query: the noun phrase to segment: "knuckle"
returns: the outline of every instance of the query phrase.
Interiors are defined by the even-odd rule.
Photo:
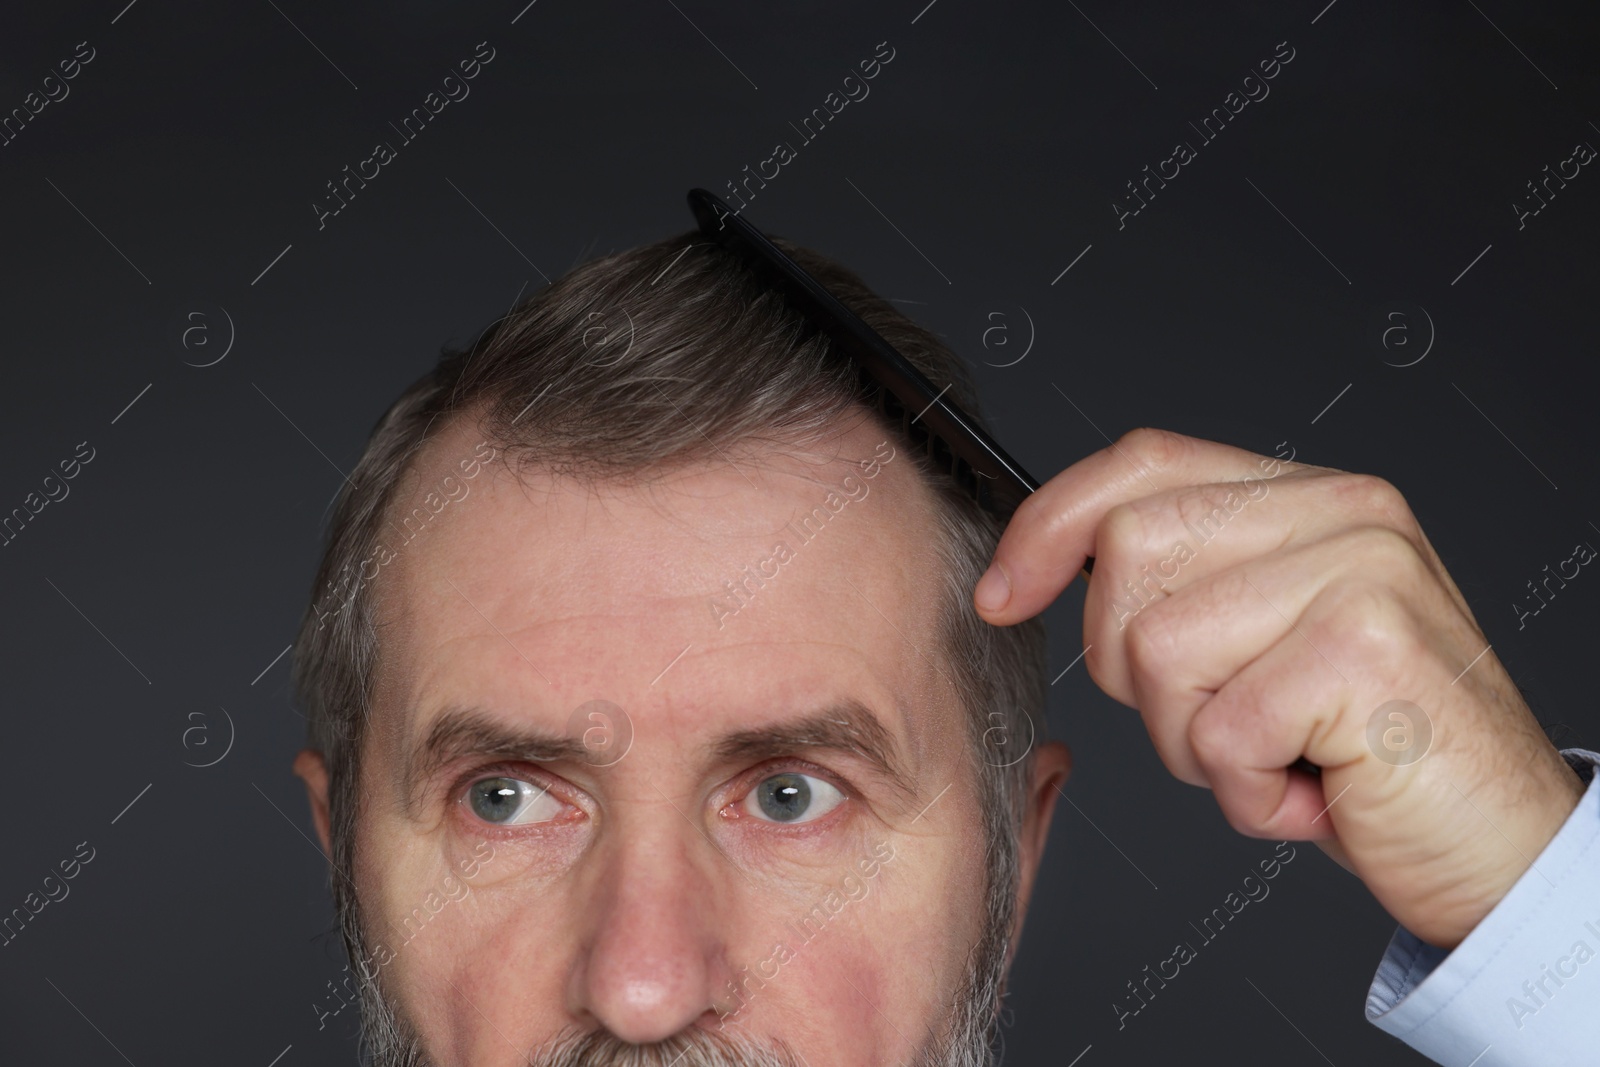
[[[1207,708],[1196,714],[1189,723],[1186,735],[1188,745],[1200,767],[1208,772],[1226,766],[1231,760],[1236,749],[1233,719],[1216,708]]]
[[[1188,452],[1189,439],[1177,433],[1150,427],[1140,427],[1123,434],[1117,441],[1115,447],[1136,462],[1144,470],[1170,468]]]
[[[1244,498],[1235,486],[1227,484],[1206,484],[1120,503],[1107,510],[1097,532],[1097,557],[1116,559],[1133,572],[1146,565],[1152,569],[1163,558],[1172,554],[1179,541],[1213,536],[1242,510]]]
[[[1084,666],[1097,686],[1104,689],[1111,683],[1112,653],[1112,641],[1108,639],[1099,639],[1089,645],[1083,655]]]
[[[1123,554],[1134,555],[1145,540],[1146,523],[1139,507],[1133,502],[1123,502],[1110,507],[1101,519],[1096,535],[1096,560]]]
[[[1226,525],[1243,506],[1244,495],[1233,485],[1203,485],[1189,488],[1177,494],[1173,503],[1175,516],[1186,530],[1201,531],[1195,536],[1212,536]]]
[[[1393,529],[1412,535],[1418,528],[1414,515],[1400,490],[1386,479],[1371,474],[1351,473],[1336,476],[1332,483],[1341,510],[1368,516]]]
[[[1181,649],[1181,640],[1176,638],[1169,612],[1161,609],[1171,601],[1163,600],[1147,606],[1127,622],[1125,639],[1125,655],[1131,673],[1138,677],[1155,677],[1160,675],[1164,664],[1171,664],[1174,655]]]
[[[1398,583],[1408,576],[1426,569],[1426,562],[1414,541],[1404,533],[1390,526],[1373,525],[1358,528],[1345,535],[1349,551],[1347,557],[1365,573],[1389,582]]]
[[[1333,651],[1335,658],[1366,665],[1413,662],[1424,651],[1413,617],[1393,586],[1376,580],[1361,580],[1339,586],[1326,612],[1313,628],[1322,642]]]
[[[1156,542],[1160,520],[1151,514],[1148,504],[1142,501],[1128,501],[1113,506],[1102,516],[1096,531],[1095,555],[1097,567],[1106,567],[1120,577],[1125,575],[1136,578],[1141,565],[1149,563],[1158,546]]]
[[[1124,659],[1129,677],[1130,696],[1134,705],[1141,708],[1153,698],[1152,689],[1159,689],[1160,675],[1151,665],[1159,663],[1159,657],[1141,635],[1147,632],[1137,617],[1130,624],[1124,642]]]

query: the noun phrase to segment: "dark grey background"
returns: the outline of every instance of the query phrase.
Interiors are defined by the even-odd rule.
[[[2,913],[87,839],[96,857],[0,956],[0,1058],[14,1063],[311,1065],[351,1062],[352,1010],[319,1031],[314,1007],[342,962],[301,786],[288,772],[303,726],[288,700],[286,646],[307,599],[325,510],[375,418],[446,342],[468,340],[513,302],[582,258],[688,230],[687,188],[725,188],[886,39],[894,60],[749,206],[754,223],[841,258],[976,364],[997,436],[1040,478],[1146,423],[1387,477],[1403,488],[1503,660],[1562,743],[1600,746],[1600,716],[1587,682],[1600,610],[1600,579],[1581,577],[1520,631],[1512,607],[1529,581],[1598,532],[1592,435],[1595,255],[1600,179],[1589,166],[1520,231],[1512,203],[1581,141],[1600,143],[1595,26],[1585,3],[1307,1],[1301,4],[924,3],[754,5],[692,1],[385,4],[106,2],[12,8],[0,36],[0,109],[11,109],[84,39],[97,55],[0,155],[5,360],[0,512],[9,512],[85,439],[96,457],[0,556],[0,602],[5,604]],[[1121,1032],[1111,1004],[1273,849],[1230,832],[1208,796],[1167,777],[1133,713],[1098,693],[1079,664],[1053,687],[1051,725],[1078,753],[1013,981],[1007,1063],[1421,1063],[1362,1019],[1363,996],[1393,925],[1359,885],[1312,847]],[[311,203],[485,39],[497,58],[346,210],[318,231]],[[1270,87],[1121,231],[1110,204],[1284,40],[1297,52]],[[1050,610],[1053,678],[1081,651],[1081,584]]]

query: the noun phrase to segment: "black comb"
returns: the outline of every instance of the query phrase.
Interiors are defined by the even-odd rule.
[[[827,334],[859,366],[865,398],[892,424],[898,422],[905,437],[926,452],[938,468],[945,470],[984,508],[1007,519],[1027,496],[1039,488],[1039,483],[952,400],[938,390],[888,342],[759,231],[708,190],[690,189],[688,199],[702,233],[715,243],[736,254],[760,279],[784,296],[816,328]],[[1087,558],[1082,571],[1086,582],[1094,564]]]

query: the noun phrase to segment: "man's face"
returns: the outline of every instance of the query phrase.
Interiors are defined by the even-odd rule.
[[[985,913],[984,828],[966,728],[941,640],[934,501],[909,462],[868,422],[803,458],[782,453],[695,466],[648,487],[582,486],[543,472],[513,471],[502,454],[465,482],[462,465],[482,438],[464,419],[430,442],[403,488],[388,561],[374,578],[381,659],[365,744],[355,880],[370,959],[362,962],[435,1064],[517,1065],[558,1036],[594,1031],[643,1046],[698,1028],[786,1047],[813,1067],[901,1063],[937,1043],[951,1017]]]

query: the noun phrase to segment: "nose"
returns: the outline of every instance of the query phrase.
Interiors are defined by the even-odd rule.
[[[618,832],[591,857],[593,878],[582,923],[585,939],[573,973],[572,996],[578,1017],[590,1017],[619,1039],[634,1044],[656,1043],[690,1026],[711,1009],[713,977],[722,942],[717,930],[713,878],[708,875],[704,841],[693,834],[686,840],[674,829],[657,824]]]

